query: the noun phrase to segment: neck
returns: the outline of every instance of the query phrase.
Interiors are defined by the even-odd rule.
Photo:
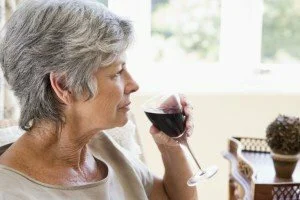
[[[77,131],[75,130],[80,130],[78,126],[64,126],[58,134],[56,131],[55,126],[51,126],[46,123],[40,123],[39,125],[35,125],[30,131],[22,135],[22,137],[15,142],[13,146],[6,151],[0,158],[0,163],[17,170],[41,182],[56,185],[79,185],[100,180],[107,176],[108,170],[105,164],[96,161],[91,153],[87,149],[87,142],[100,130],[87,132]],[[69,128],[74,127],[74,129]]]
[[[38,156],[43,156],[43,160],[50,164],[60,166],[69,167],[75,169],[79,169],[87,163],[92,160],[94,160],[92,155],[87,151],[87,144],[96,132],[86,133],[81,133],[74,131],[77,130],[76,126],[71,126],[66,125],[61,129],[59,133],[56,132],[55,126],[45,123],[40,123],[33,128],[26,134],[24,134],[25,140],[27,140],[30,147]],[[72,129],[71,127],[76,127]]]

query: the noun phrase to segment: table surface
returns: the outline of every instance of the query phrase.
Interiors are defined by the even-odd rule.
[[[263,184],[284,183],[299,183],[300,185],[300,161],[298,161],[297,165],[293,174],[292,179],[285,179],[277,178],[275,174],[275,171],[272,158],[271,157],[270,153],[263,153],[251,152],[243,151],[242,154],[245,159],[248,160],[253,167],[256,172],[256,176],[255,180],[252,180],[257,184]]]

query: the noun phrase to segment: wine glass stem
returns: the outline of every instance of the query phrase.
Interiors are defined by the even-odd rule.
[[[187,148],[193,159],[197,166],[198,166],[199,170],[203,171],[194,154],[191,148],[190,147],[189,142],[188,144],[187,138],[183,137],[179,142]]]

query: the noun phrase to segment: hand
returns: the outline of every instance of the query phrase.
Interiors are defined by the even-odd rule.
[[[185,96],[180,94],[179,96],[180,98],[180,102],[182,106],[183,113],[185,117],[185,133],[183,137],[189,137],[192,135],[194,126],[193,123],[193,117],[192,111],[193,109],[191,105],[187,100]],[[156,143],[159,144],[169,146],[178,146],[179,144],[180,143],[176,140],[168,136],[162,132],[153,125],[150,128],[150,132],[152,135]],[[169,99],[164,103],[167,105],[173,104],[171,103],[175,100],[173,99]]]

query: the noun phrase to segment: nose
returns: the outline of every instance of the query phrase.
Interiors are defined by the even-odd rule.
[[[127,75],[127,79],[125,87],[125,93],[128,94],[135,92],[139,89],[139,85],[138,84],[132,77],[128,72]]]

